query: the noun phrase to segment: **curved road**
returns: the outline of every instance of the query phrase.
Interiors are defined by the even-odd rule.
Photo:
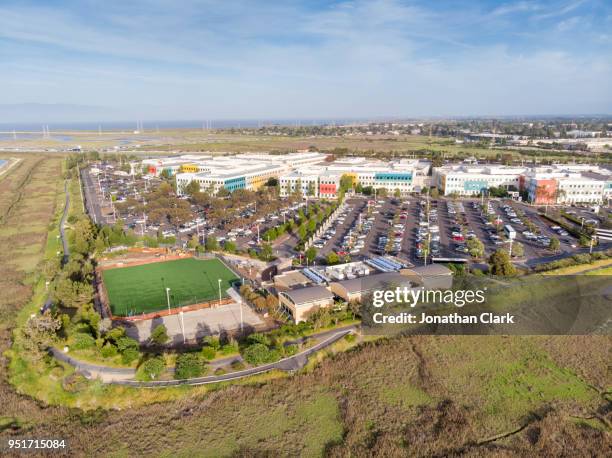
[[[74,359],[56,348],[51,347],[50,351],[55,358],[73,366],[89,378],[101,377],[104,383],[108,383],[146,388],[158,388],[170,386],[211,384],[239,379],[254,375],[261,374],[276,369],[286,371],[294,371],[304,367],[310,355],[332,344],[357,329],[354,324],[340,329],[322,332],[309,337],[321,337],[326,336],[324,340],[298,354],[280,360],[275,362],[219,376],[208,376],[182,380],[177,380],[142,382],[131,380],[135,375],[135,370],[130,368],[116,368],[91,364]]]

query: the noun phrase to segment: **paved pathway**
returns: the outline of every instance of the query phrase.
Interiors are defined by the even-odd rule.
[[[75,359],[57,348],[51,347],[50,352],[57,359],[71,365],[90,379],[99,378],[105,383],[125,385],[148,388],[157,388],[169,386],[188,385],[199,385],[217,383],[239,379],[273,370],[294,371],[304,367],[308,360],[309,356],[339,340],[350,333],[355,332],[357,328],[354,324],[342,328],[326,331],[310,336],[312,338],[324,338],[319,343],[297,354],[272,363],[226,374],[225,375],[200,377],[191,379],[143,382],[133,380],[135,373],[135,369],[129,368],[117,368],[92,364]],[[212,368],[220,367],[235,360],[242,361],[241,357],[233,356],[210,363]]]

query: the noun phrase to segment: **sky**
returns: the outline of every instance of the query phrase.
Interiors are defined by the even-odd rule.
[[[0,121],[8,121],[11,113],[35,112],[38,104],[62,104],[61,110],[37,107],[49,117],[94,116],[119,119],[292,119],[445,116],[472,116],[612,113],[612,0],[461,1],[355,0],[351,1],[157,0],[116,1],[66,0],[23,1],[0,1],[0,108]]]

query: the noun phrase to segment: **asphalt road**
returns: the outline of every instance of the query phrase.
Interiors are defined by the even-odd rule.
[[[309,356],[339,340],[358,328],[353,325],[312,335],[311,338],[323,339],[315,345],[293,356],[271,363],[252,368],[217,376],[207,376],[184,380],[177,380],[142,382],[131,380],[135,374],[134,368],[115,368],[87,363],[75,359],[58,349],[52,347],[48,350],[57,359],[73,366],[90,378],[100,377],[103,382],[115,384],[147,388],[160,388],[169,386],[188,385],[199,385],[217,383],[239,379],[273,370],[293,371],[302,368],[307,362]]]
[[[101,211],[99,200],[96,194],[96,188],[92,178],[88,172],[88,168],[81,169],[81,179],[83,187],[86,208],[88,213],[96,224],[101,224],[105,221]]]

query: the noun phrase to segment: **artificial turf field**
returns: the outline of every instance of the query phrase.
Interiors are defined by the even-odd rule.
[[[218,278],[222,279],[221,288],[222,297],[227,297],[226,291],[237,277],[217,259],[207,260],[197,260],[193,258],[177,260],[104,270],[102,274],[108,297],[112,314],[116,316],[126,316],[158,311],[167,308],[166,288],[170,288],[170,306],[175,307],[213,300],[219,298]]]

